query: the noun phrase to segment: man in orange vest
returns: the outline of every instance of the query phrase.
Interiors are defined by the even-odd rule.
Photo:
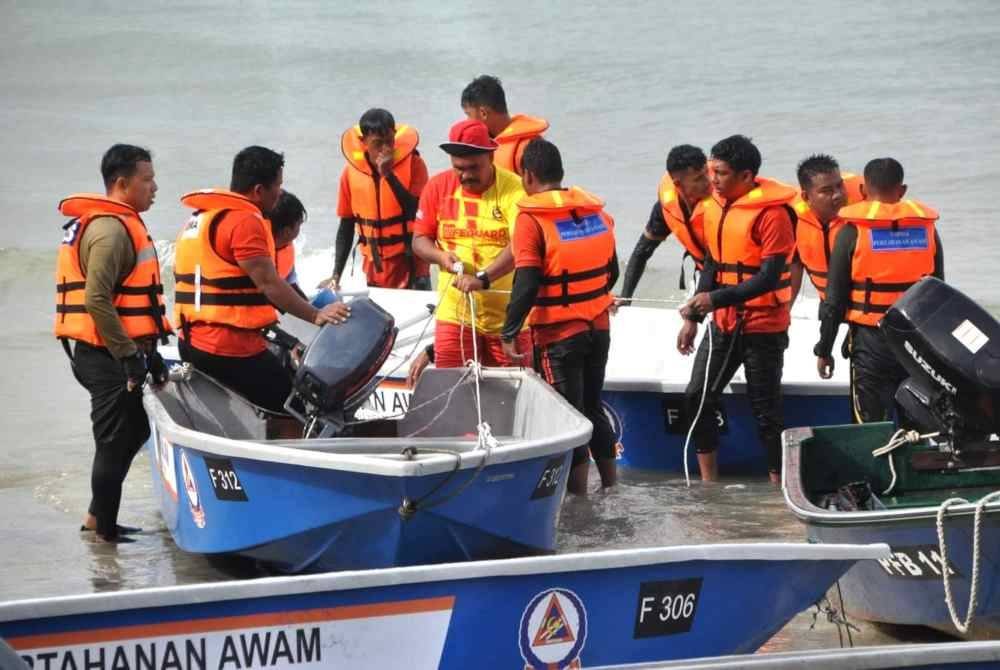
[[[481,121],[487,126],[490,135],[498,145],[493,157],[497,166],[521,175],[521,159],[526,146],[533,138],[541,136],[550,126],[545,119],[521,114],[509,115],[504,90],[499,79],[489,75],[481,75],[468,84],[461,94],[461,105],[468,118]]]
[[[411,385],[431,360],[439,367],[460,367],[473,357],[473,323],[480,363],[487,366],[508,366],[516,364],[503,351],[500,336],[512,281],[513,259],[510,243],[518,213],[518,203],[524,195],[520,177],[494,164],[492,154],[497,145],[489,136],[486,126],[478,121],[467,119],[452,125],[448,141],[440,146],[449,155],[452,168],[433,176],[422,193],[414,230],[414,250],[427,262],[439,265],[438,286],[440,297],[436,311],[435,342],[411,363],[409,378]],[[530,333],[523,331],[519,341],[522,352],[531,349]]]
[[[609,308],[613,302],[611,290],[619,275],[612,218],[603,211],[603,201],[579,188],[562,188],[563,166],[557,146],[540,138],[531,141],[524,151],[522,176],[527,197],[521,200],[514,233],[513,250],[516,271],[501,338],[505,352],[513,361],[526,358],[516,344],[526,318],[533,337],[536,370],[568,401],[594,424],[590,443],[574,450],[567,488],[572,494],[586,494],[590,457],[595,459],[604,490],[617,481],[613,431],[602,408],[601,395],[610,345],[610,325]]]
[[[703,204],[707,259],[695,295],[680,309],[684,322],[676,343],[681,354],[693,353],[698,320],[713,311],[711,361],[708,354],[709,338],[703,338],[694,362],[691,379],[686,391],[686,416],[691,420],[702,409],[693,434],[702,480],[717,479],[718,426],[715,418],[720,392],[742,364],[747,380],[747,393],[765,452],[771,481],[778,482],[780,469],[780,436],[783,426],[781,402],[781,377],[790,321],[791,283],[789,267],[794,252],[793,211],[789,205],[797,194],[793,187],[758,176],[762,156],[750,139],[739,134],[719,141],[711,150],[711,167],[714,195]]]
[[[670,150],[666,163],[666,172],[660,181],[657,200],[654,204],[648,221],[630,257],[626,267],[621,295],[617,303],[628,306],[649,259],[662,241],[673,233],[684,249],[684,255],[693,257],[697,269],[701,269],[704,257],[703,211],[699,206],[700,202],[711,195],[711,186],[707,170],[707,159],[700,148],[689,145],[677,145]],[[679,287],[684,290],[683,257]]]
[[[907,189],[902,165],[893,158],[878,158],[869,162],[864,169],[864,201],[846,207],[838,213],[845,222],[838,234],[830,257],[827,292],[820,309],[820,340],[814,347],[819,372],[834,371],[832,348],[841,322],[846,319],[850,327],[844,355],[851,360],[851,398],[853,419],[857,423],[891,420],[896,388],[907,376],[877,326],[883,315],[908,287],[927,274],[944,280],[943,250],[936,228],[937,212],[921,202],[904,198]]]
[[[862,200],[861,191],[862,176],[849,173],[842,173],[836,160],[829,155],[817,154],[804,159],[798,166],[797,175],[801,192],[792,205],[795,212],[796,253],[792,268],[793,304],[800,290],[803,268],[808,275],[822,301],[825,296],[828,270],[828,261],[837,235],[844,222],[838,215],[839,210],[846,205]],[[832,369],[818,371],[823,379],[832,377]]]
[[[180,201],[195,211],[182,230],[175,245],[175,321],[180,329],[179,349],[182,359],[238,392],[261,408],[280,413],[291,390],[291,378],[278,357],[268,350],[262,329],[277,322],[276,308],[313,324],[343,323],[349,315],[349,308],[340,302],[318,309],[298,295],[277,271],[275,241],[267,218],[281,196],[284,156],[265,147],[251,146],[238,153],[234,159],[230,191],[210,189],[186,194]]]
[[[357,124],[343,133],[341,147],[347,163],[341,174],[337,212],[341,218],[336,239],[333,276],[320,284],[339,290],[340,279],[354,243],[355,227],[360,237],[359,243],[364,259],[363,265],[368,285],[374,287],[430,290],[429,264],[414,256],[412,245],[412,224],[420,195],[428,179],[427,167],[417,151],[418,135],[414,127],[397,125],[391,113],[383,109],[374,108],[366,111]]]
[[[123,484],[133,458],[151,433],[140,392],[150,372],[156,385],[166,381],[166,367],[156,349],[157,339],[165,343],[171,328],[164,314],[163,289],[155,246],[139,214],[151,208],[157,189],[151,155],[145,148],[117,143],[105,153],[100,166],[107,195],[76,194],[60,202],[60,212],[73,218],[67,225],[58,256],[55,331],[70,358],[73,375],[91,395],[91,418],[96,449],[91,476],[92,500],[80,531],[96,531],[97,537],[106,542],[127,542],[138,529],[117,525]]]
[[[308,299],[299,284],[295,263],[295,252],[294,241],[299,235],[301,228],[307,217],[307,213],[301,201],[292,193],[283,190],[269,217],[272,233],[275,241],[276,259],[276,268],[278,275],[286,281],[302,299]]]

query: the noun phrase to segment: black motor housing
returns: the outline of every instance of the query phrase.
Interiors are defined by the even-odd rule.
[[[897,392],[897,399],[908,415],[928,430],[944,430],[958,437],[981,436],[1000,431],[1000,417],[996,412],[1000,398],[1000,323],[963,293],[934,277],[926,277],[910,288],[888,311],[879,325],[897,359],[910,375]]]
[[[392,315],[368,298],[357,298],[350,303],[351,315],[344,324],[325,324],[306,349],[293,381],[293,391],[304,403],[312,415],[319,416],[355,409],[370,395],[370,384],[391,352],[397,333]]]

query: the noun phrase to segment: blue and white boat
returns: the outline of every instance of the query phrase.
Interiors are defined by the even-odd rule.
[[[618,459],[625,466],[680,473],[684,468],[684,447],[689,423],[685,413],[684,392],[690,377],[693,356],[682,356],[674,347],[681,322],[676,310],[625,306],[612,319],[612,339],[602,404],[616,435]],[[782,388],[786,427],[838,424],[851,420],[849,398],[848,362],[841,359],[831,380],[819,380],[812,348],[818,336],[817,300],[803,297],[796,304],[789,333],[791,342],[786,352]],[[403,323],[395,349],[380,373],[384,376],[358,415],[368,418],[395,415],[409,407],[411,392],[405,380],[411,359],[434,338],[434,323],[427,310],[437,304],[437,292],[357,287],[347,295],[368,295]],[[747,396],[742,367],[723,391],[721,408],[716,418],[720,426],[719,467],[723,474],[766,474],[766,464]],[[315,328],[287,318],[282,325],[307,342]],[[693,445],[687,455],[691,472],[698,471]],[[167,359],[177,360],[173,347],[164,349]]]
[[[677,310],[628,307],[620,309],[613,319],[611,347],[603,395],[604,407],[618,438],[618,449],[622,463],[634,467],[677,472],[684,470],[684,448],[691,417],[686,416],[684,394],[689,381],[694,357],[680,355],[675,344],[682,322]],[[818,376],[812,348],[818,337],[817,304],[815,300],[803,299],[796,303],[789,333],[790,344],[785,354],[782,388],[785,425],[789,427],[843,423],[849,420],[847,363],[841,360],[832,379],[822,380]],[[766,460],[746,393],[745,375],[741,367],[729,385],[723,389],[721,407],[715,418],[720,427],[719,468],[723,474],[766,474]],[[698,471],[693,443],[688,449],[688,462],[691,472]]]
[[[872,457],[872,451],[888,443],[895,430],[891,423],[794,429],[784,433],[784,495],[789,509],[804,523],[809,541],[829,544],[842,543],[884,542],[892,546],[892,556],[856,566],[840,581],[847,613],[859,618],[892,624],[928,626],[957,636],[973,639],[996,639],[1000,634],[1000,564],[996,547],[1000,546],[1000,501],[987,502],[977,514],[977,502],[993,491],[1000,490],[1000,470],[995,466],[948,471],[941,464],[929,469],[921,462],[933,465],[939,451],[924,441],[896,449],[892,474],[887,459]],[[864,495],[873,502],[856,509],[845,509],[837,490],[846,486],[856,488],[865,481]],[[943,501],[956,497],[967,499],[968,503],[950,505],[942,519],[943,548],[936,518]],[[949,613],[944,584],[947,575],[955,616]],[[975,535],[979,535],[978,559],[974,562]],[[975,574],[975,606],[969,616]],[[968,630],[957,629],[955,620],[968,623]]]
[[[886,542],[893,548],[892,557],[853,568],[842,581],[846,610],[871,621],[928,626],[967,638],[996,640],[1000,635],[1000,447],[996,437],[1000,430],[1000,323],[965,295],[930,276],[913,285],[888,310],[878,326],[891,350],[908,375],[895,392],[900,428],[891,423],[803,428],[784,432],[783,486],[788,507],[805,525],[810,541],[826,543]]]
[[[814,546],[802,544],[744,544],[642,549],[286,577],[0,603],[0,635],[33,668],[181,668],[193,670],[247,668],[443,669],[494,668],[559,669],[619,665],[755,651],[792,617],[823,596],[831,584],[855,562],[886,557],[887,546]]]
[[[154,484],[165,522],[179,547],[189,552],[241,554],[286,572],[359,569],[552,553],[554,549],[556,523],[568,476],[570,451],[589,440],[592,425],[530,370],[484,370],[478,384],[482,399],[482,419],[493,431],[488,440],[479,439],[475,376],[471,369],[433,370],[423,376],[414,393],[414,408],[399,419],[355,426],[351,437],[289,439],[276,436],[290,429],[302,434],[302,426],[254,406],[214,380],[193,370],[160,391],[147,391],[144,402],[154,429],[149,445]]]
[[[684,444],[689,425],[684,406],[684,392],[689,380],[694,356],[681,356],[674,343],[682,322],[676,310],[634,307],[621,308],[612,319],[612,341],[603,396],[604,409],[616,434],[619,459],[623,466],[677,472],[684,470]],[[819,379],[812,348],[818,337],[817,300],[803,297],[796,304],[789,333],[791,342],[786,352],[782,387],[786,427],[834,424],[850,421],[848,363],[840,360],[831,380]],[[408,406],[410,391],[404,382],[409,363],[408,356],[433,341],[433,322],[427,328],[419,319],[437,300],[437,293],[378,289],[362,289],[400,321],[412,324],[404,331],[382,373],[392,373],[377,387],[361,413],[366,416],[388,415]],[[719,461],[722,474],[766,474],[766,463],[746,394],[746,381],[741,367],[723,393],[722,407],[716,418],[721,427]],[[687,456],[692,473],[698,470],[693,446]],[[309,333],[298,327],[304,338]]]

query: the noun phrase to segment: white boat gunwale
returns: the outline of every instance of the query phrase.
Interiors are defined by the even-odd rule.
[[[890,668],[925,667],[941,662],[945,668],[949,662],[964,663],[1000,660],[1000,641],[955,642],[909,644],[805,651],[792,651],[746,655],[735,655],[696,659],[596,667],[592,670],[671,670],[684,668],[690,670],[724,670],[748,668],[766,668],[773,670],[810,668],[808,670],[886,670]]]
[[[592,552],[369,570],[339,572],[292,576],[266,577],[252,580],[220,582],[20,600],[0,604],[0,621],[4,622],[46,617],[76,615],[91,613],[277,596],[434,582],[627,568],[666,563],[705,561],[869,560],[889,557],[891,550],[887,544],[868,544],[749,543],[741,544],[690,545]]]
[[[397,458],[398,453],[387,449],[385,455],[353,454],[294,447],[295,440],[250,441],[227,438],[187,428],[177,424],[153,390],[147,388],[144,397],[145,408],[153,420],[158,435],[175,446],[224,457],[279,463],[289,465],[400,478],[431,475],[455,470],[456,456],[452,454],[419,454],[412,459]],[[483,377],[499,379],[516,379],[539,385],[539,390],[576,417],[573,427],[560,436],[530,439],[498,437],[501,445],[490,450],[475,448],[459,452],[459,471],[479,467],[486,457],[488,467],[552,456],[566,452],[569,447],[587,443],[593,426],[533,371],[526,369],[483,369]],[[407,438],[330,438],[348,448],[351,443],[369,445],[378,440],[393,440],[401,444]],[[419,441],[424,447],[445,449],[456,445],[455,437],[429,441]],[[314,440],[301,440],[305,444]]]

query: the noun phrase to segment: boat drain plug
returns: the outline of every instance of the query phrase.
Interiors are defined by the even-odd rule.
[[[404,520],[408,520],[414,516],[417,510],[415,502],[408,498],[404,498],[398,509],[399,516]]]

